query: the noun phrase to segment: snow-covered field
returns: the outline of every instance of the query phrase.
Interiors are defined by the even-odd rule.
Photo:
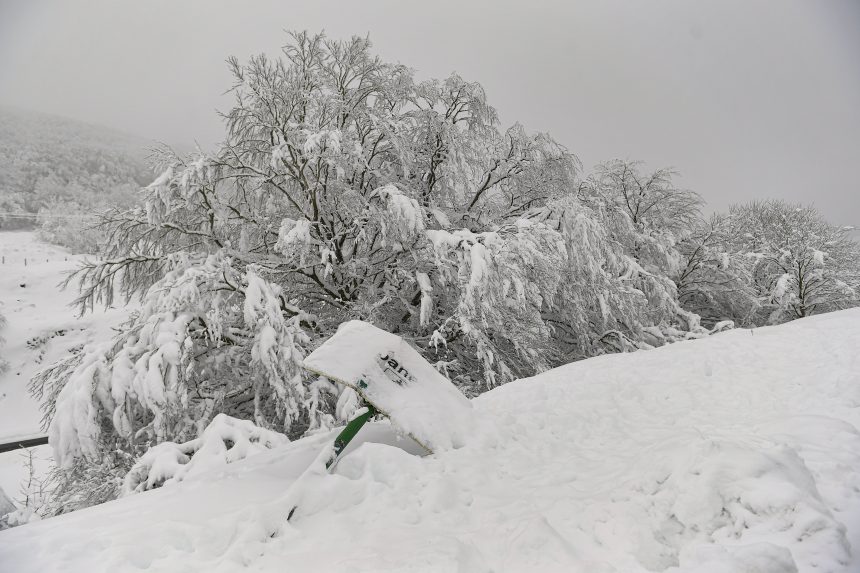
[[[500,387],[473,401],[475,412],[496,428],[495,435],[478,435],[465,447],[424,457],[400,442],[383,422],[362,430],[363,442],[305,491],[295,520],[285,521],[288,488],[332,436],[315,436],[188,478],[183,482],[71,514],[0,532],[0,569],[17,572],[82,571],[420,571],[727,572],[860,572],[860,310],[849,310],[753,331],[739,330],[643,352],[590,359]]]
[[[68,350],[95,338],[109,336],[110,328],[123,320],[126,311],[119,309],[99,309],[83,318],[77,317],[77,311],[68,305],[76,297],[73,290],[62,291],[58,285],[65,277],[65,273],[74,268],[80,257],[68,254],[64,249],[37,241],[33,232],[0,232],[0,312],[8,322],[0,331],[5,343],[0,349],[0,357],[10,363],[7,372],[0,372],[0,442],[9,442],[15,439],[44,435],[40,427],[41,414],[38,404],[27,392],[27,384],[34,374],[66,354]],[[23,464],[25,458],[20,451],[0,454],[0,486],[11,497],[17,497],[21,481],[26,474]],[[49,447],[33,448],[40,461],[40,469],[44,469],[50,456]]]

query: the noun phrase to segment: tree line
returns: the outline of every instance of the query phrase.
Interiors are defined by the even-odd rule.
[[[138,202],[138,190],[153,178],[146,159],[148,143],[107,129],[53,116],[4,108],[0,108],[0,230],[35,229],[41,238],[80,253],[97,253],[104,237],[97,228],[97,213],[116,207],[128,208]]]

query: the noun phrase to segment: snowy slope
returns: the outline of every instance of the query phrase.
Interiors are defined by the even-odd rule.
[[[27,384],[35,373],[65,355],[72,348],[93,340],[110,336],[110,328],[123,321],[127,313],[122,309],[98,310],[80,319],[69,305],[76,295],[73,290],[62,291],[58,285],[82,257],[70,255],[64,249],[38,241],[33,232],[0,232],[0,311],[8,322],[0,331],[0,335],[6,342],[0,349],[0,356],[9,363],[8,371],[0,373],[0,442],[8,442],[14,439],[44,435],[40,428],[41,414],[37,402],[27,393]],[[0,454],[0,485],[12,498],[17,495],[19,482],[23,475],[20,465],[22,457],[18,452]],[[50,448],[39,448],[39,457],[46,458]]]
[[[326,435],[305,439],[163,489],[134,495],[102,506],[0,532],[0,562],[4,571],[236,571],[243,565],[249,571],[428,571],[721,572],[860,571],[860,322],[860,310],[850,310],[754,331],[740,330],[642,352],[586,360],[498,388],[473,401],[476,411],[494,420],[499,432],[461,448],[423,457],[372,440],[395,442],[383,424],[374,426],[375,435],[343,458],[332,475],[322,476],[302,502],[302,519],[285,523],[283,498],[290,484],[325,443]]]

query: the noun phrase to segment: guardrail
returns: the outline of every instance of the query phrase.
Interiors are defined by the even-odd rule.
[[[27,448],[42,445],[48,444],[48,436],[41,436],[38,437],[14,440],[10,442],[0,443],[0,453],[12,451],[23,448]]]

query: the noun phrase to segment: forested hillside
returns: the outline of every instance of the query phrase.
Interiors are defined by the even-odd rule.
[[[96,238],[84,230],[94,222],[93,214],[112,206],[129,207],[137,201],[137,191],[153,177],[147,163],[148,150],[154,143],[105,128],[51,115],[0,107],[0,230],[40,227],[43,238],[83,251],[92,251]]]

